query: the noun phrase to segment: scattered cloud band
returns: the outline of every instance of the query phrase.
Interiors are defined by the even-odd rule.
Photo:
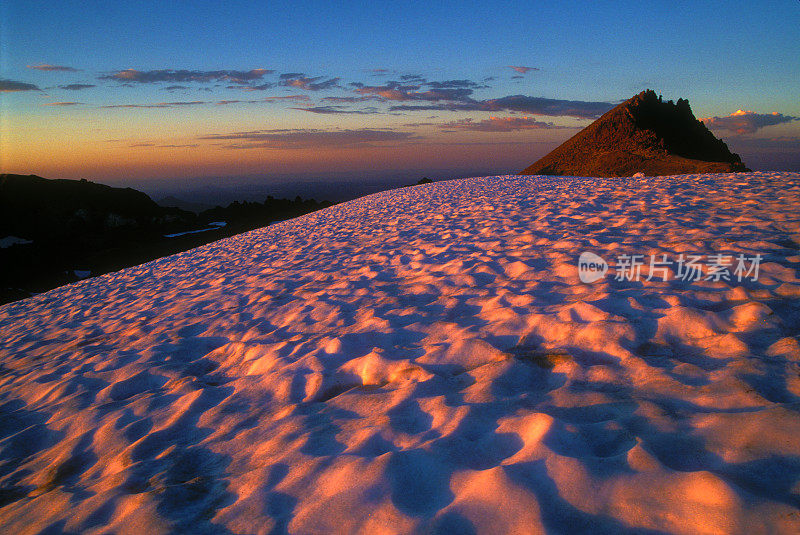
[[[261,68],[246,71],[236,70],[177,70],[169,69],[140,71],[130,68],[103,76],[99,79],[108,80],[113,80],[121,82],[150,83],[159,83],[163,82],[174,83],[203,82],[223,81],[240,84],[245,84],[262,79],[266,75],[274,73],[275,71]]]
[[[466,119],[440,124],[442,128],[489,132],[509,132],[522,130],[541,129],[557,129],[566,127],[554,125],[552,122],[542,122],[530,117],[491,117],[487,120],[475,121],[472,119]]]
[[[453,101],[434,104],[416,105],[403,104],[390,107],[390,111],[477,111],[500,112],[505,111],[556,117],[564,116],[582,119],[596,119],[615,105],[607,102],[577,101],[554,99],[521,95],[513,95],[496,99],[480,100],[465,99],[461,101]]]

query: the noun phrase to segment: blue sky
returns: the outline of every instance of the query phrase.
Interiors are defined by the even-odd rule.
[[[797,82],[800,77],[800,2],[407,2],[403,3],[309,2],[39,2],[7,0],[1,5],[2,170],[69,178],[84,177],[111,181],[221,175],[277,176],[322,175],[326,170],[372,176],[383,168],[452,169],[455,174],[486,171],[511,172],[527,165],[587,124],[603,109],[649,87],[669,98],[688,97],[697,117],[718,118],[707,123],[755,168],[800,168],[800,93]]]

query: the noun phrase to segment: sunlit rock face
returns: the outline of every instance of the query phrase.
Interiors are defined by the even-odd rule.
[[[739,156],[730,152],[726,144],[714,136],[693,114],[687,100],[664,101],[651,90],[647,90],[618,105],[547,155],[525,169],[519,174],[528,175],[551,175],[593,177],[633,176],[639,174],[655,176],[696,173],[714,173],[747,171]]]
[[[523,176],[487,177],[422,185],[376,194],[132,268],[70,285],[0,308],[0,532],[191,533],[797,533],[800,479],[800,346],[800,174],[748,173],[600,179]],[[592,269],[603,274],[592,282],[581,282],[579,256],[591,251]],[[701,269],[687,276],[690,256]]]

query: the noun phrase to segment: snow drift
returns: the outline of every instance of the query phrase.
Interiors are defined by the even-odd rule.
[[[800,174],[750,173],[643,178],[588,179],[528,176],[489,177],[423,185],[376,194],[126,270],[70,285],[0,308],[0,532],[227,533],[541,533],[796,533],[800,528],[800,346]],[[576,262],[584,250],[609,260],[622,255],[762,255],[758,280],[616,280],[612,271],[592,285],[579,282]]]

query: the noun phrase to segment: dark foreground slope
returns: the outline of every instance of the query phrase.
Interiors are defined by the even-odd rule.
[[[264,226],[274,221],[291,218],[331,205],[310,200],[267,199],[264,203],[233,203],[226,208],[218,207],[197,214],[174,207],[166,208],[158,205],[144,193],[130,188],[117,188],[84,180],[52,180],[32,175],[1,174],[0,179],[0,303],[18,299],[87,277],[110,272],[189,249],[238,233]]]
[[[726,144],[714,136],[693,114],[687,100],[678,99],[677,103],[663,100],[649,89],[633,97],[614,108],[534,164],[521,171],[522,175],[543,174],[548,175],[610,177],[615,176],[630,176],[638,172],[651,176],[699,173],[737,172],[747,170],[738,155],[730,152]]]
[[[72,234],[103,231],[108,229],[156,224],[171,219],[178,221],[183,217],[180,211],[163,209],[142,192],[129,188],[117,188],[84,180],[51,180],[33,175],[2,174],[0,178],[0,234],[18,236],[33,240],[62,237]]]

